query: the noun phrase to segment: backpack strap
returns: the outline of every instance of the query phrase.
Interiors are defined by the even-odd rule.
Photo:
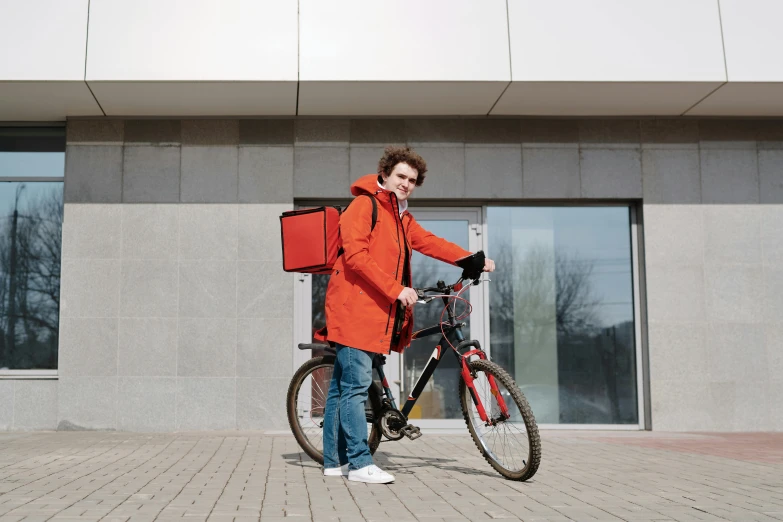
[[[371,200],[373,208],[372,212],[371,233],[374,229],[377,221],[377,216],[378,210],[376,198],[371,194],[366,193],[362,195],[369,197]],[[342,246],[339,246],[337,257],[342,256],[344,250]]]
[[[376,198],[373,195],[365,193],[364,195],[370,198],[372,202],[373,208],[372,215],[372,219],[371,232],[373,231],[377,221],[377,215],[378,211]]]

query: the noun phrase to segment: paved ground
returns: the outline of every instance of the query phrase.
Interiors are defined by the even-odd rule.
[[[376,461],[398,477],[392,486],[350,483],[340,477],[324,479],[318,467],[300,452],[292,436],[237,433],[132,434],[107,432],[72,432],[0,433],[0,521],[82,520],[131,521],[173,520],[226,522],[259,520],[273,522],[289,518],[302,521],[449,521],[498,519],[533,521],[686,521],[729,520],[734,521],[783,520],[783,434],[670,434],[626,432],[557,432],[543,433],[543,461],[538,474],[528,483],[510,482],[499,477],[485,463],[467,436],[426,434],[420,440],[382,444]]]

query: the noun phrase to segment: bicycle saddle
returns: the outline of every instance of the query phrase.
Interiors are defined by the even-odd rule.
[[[318,343],[300,343],[297,347],[301,350],[317,350],[319,349],[324,350],[325,353],[334,355],[336,352],[336,348],[328,344]]]

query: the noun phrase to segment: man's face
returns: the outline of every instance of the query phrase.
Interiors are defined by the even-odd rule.
[[[398,163],[393,169],[390,175],[384,179],[384,188],[395,193],[399,201],[406,201],[410,196],[416,187],[416,181],[418,177],[418,172],[406,163]]]

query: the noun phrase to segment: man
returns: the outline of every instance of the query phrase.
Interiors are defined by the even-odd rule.
[[[373,202],[367,197],[357,197],[341,216],[340,231],[344,253],[338,258],[328,286],[325,305],[328,339],[337,345],[337,355],[325,409],[324,430],[324,476],[347,476],[348,480],[371,483],[388,483],[394,481],[394,477],[374,465],[367,441],[367,429],[364,406],[372,379],[372,357],[377,353],[400,352],[410,344],[413,324],[412,309],[417,300],[417,293],[411,288],[410,257],[413,250],[451,264],[472,253],[423,229],[407,210],[409,198],[415,189],[423,183],[427,168],[424,159],[408,147],[387,147],[378,165],[378,173],[362,177],[351,186],[353,196],[371,195],[377,202],[377,219],[374,228],[372,224]],[[485,271],[494,271],[494,261],[486,259]]]

